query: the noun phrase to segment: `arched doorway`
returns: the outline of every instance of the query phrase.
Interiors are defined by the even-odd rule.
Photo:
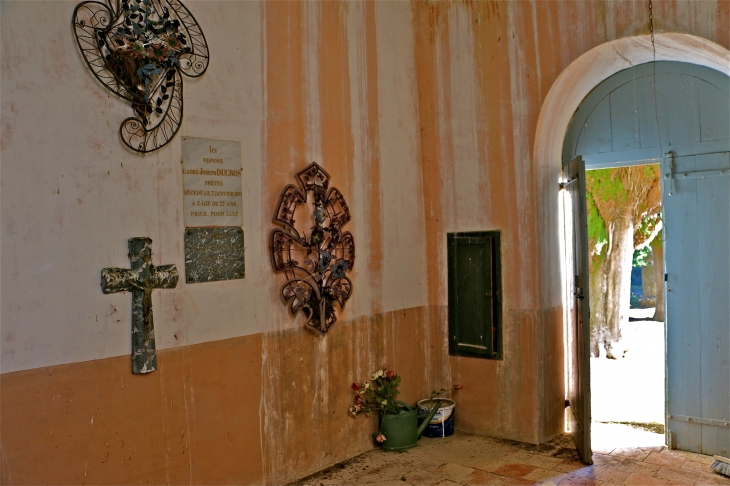
[[[652,61],[655,53],[647,36],[617,40],[593,49],[571,64],[556,81],[544,103],[539,119],[535,147],[535,168],[540,174],[539,192],[541,196],[553,201],[558,201],[558,183],[563,154],[563,143],[569,123],[579,105],[593,89],[619,71]],[[688,407],[694,412],[674,413],[669,405],[670,429],[676,431],[675,439],[677,448],[716,453],[726,452],[730,441],[730,433],[724,411],[715,409],[727,406],[711,397],[702,405]],[[575,339],[573,345],[565,350],[570,354],[569,369],[573,375],[566,385],[571,408],[568,417],[578,446],[586,460],[590,461],[590,390],[587,379],[587,340]],[[683,34],[664,34],[657,37],[656,59],[664,61],[682,61],[713,68],[726,76],[730,68],[730,53],[722,47],[700,38]],[[559,214],[556,206],[545,205],[540,223],[543,237],[542,248],[557,259],[561,254]],[[696,367],[700,373],[711,365],[727,368],[727,339],[722,339],[728,329],[727,318],[718,317],[716,340],[719,350],[705,362]],[[702,180],[702,171],[713,169],[721,170],[722,160],[708,160],[708,167],[696,171],[697,158],[666,160],[664,174],[668,174],[670,167],[676,173],[679,164],[683,164],[682,177]],[[579,292],[573,282],[564,281],[562,300],[567,322],[581,306],[571,302]],[[560,269],[549,268],[542,274],[547,286],[564,276],[556,274]],[[698,347],[696,341],[691,341],[697,333],[683,331],[678,334],[679,341],[687,337],[690,347]],[[723,214],[715,215],[715,226],[722,228]],[[552,290],[544,295],[551,303],[558,299]],[[722,386],[722,373],[711,386]],[[658,148],[650,158],[663,158]],[[687,263],[686,253],[679,256],[678,261]],[[694,210],[697,215],[702,216],[701,204]],[[670,397],[670,403],[679,404],[682,400]],[[708,270],[705,274],[716,280],[717,276]],[[688,390],[683,390],[681,396],[692,395]],[[641,144],[628,150],[642,150]],[[727,192],[720,181],[721,194]],[[666,177],[667,182],[674,180],[671,174]],[[722,195],[716,202],[722,207]],[[710,311],[708,319],[713,319],[714,311]],[[684,213],[683,218],[687,220],[692,218]],[[724,394],[727,395],[727,379]],[[647,158],[645,153],[638,159]]]
[[[728,451],[725,423],[729,420],[727,403],[730,369],[727,365],[730,315],[726,303],[730,297],[730,266],[728,259],[730,208],[730,78],[712,69],[687,63],[660,61],[622,70],[599,84],[581,103],[567,130],[563,150],[563,160],[565,164],[578,155],[582,156],[586,169],[601,169],[663,163],[665,215],[666,280],[667,284],[666,359],[666,420],[659,418],[667,427],[666,442],[678,448],[700,453],[722,454]],[[602,297],[618,299],[610,291],[591,289],[591,324],[607,316],[594,312]],[[633,401],[633,406],[641,409],[641,392],[614,402],[614,409]],[[627,289],[620,297],[626,302],[612,304],[628,312],[629,293]],[[661,377],[647,375],[644,387],[657,386]],[[606,363],[594,360],[603,372]],[[717,342],[714,346],[702,346],[703,342]],[[629,253],[633,252],[633,243],[629,240]],[[598,337],[592,334],[591,345]]]

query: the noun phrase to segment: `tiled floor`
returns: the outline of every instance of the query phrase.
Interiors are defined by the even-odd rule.
[[[709,468],[712,457],[690,453],[671,451],[660,445],[649,445],[639,442],[643,447],[612,447],[616,442],[609,439],[599,440],[593,457],[594,465],[586,466],[580,462],[570,437],[565,435],[545,444],[537,446],[456,432],[453,436],[442,439],[421,438],[417,447],[401,453],[373,450],[292,484],[299,486],[312,486],[366,484],[376,484],[388,486],[455,485],[532,485],[536,484],[587,485],[712,485],[719,484],[730,485],[730,479],[712,472]]]

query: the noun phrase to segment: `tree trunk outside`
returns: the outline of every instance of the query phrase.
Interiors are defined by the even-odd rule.
[[[611,351],[611,343],[621,340],[621,326],[628,321],[628,313],[630,305],[631,270],[634,247],[633,242],[634,234],[633,215],[627,213],[625,216],[618,218],[609,225],[609,243],[606,258],[606,268],[605,325],[601,339],[606,349],[606,358],[613,358]]]
[[[593,255],[589,261],[589,269],[590,279],[589,283],[590,311],[591,314],[590,323],[591,330],[590,335],[590,348],[591,356],[596,358],[600,357],[600,349],[603,324],[605,322],[606,302],[606,275],[605,266],[606,260],[605,255],[602,253],[597,255]]]
[[[654,277],[656,297],[656,302],[655,313],[651,320],[664,322],[664,281],[663,258],[663,243],[662,232],[655,237],[655,238],[650,245],[652,250],[652,256],[654,271]]]
[[[644,267],[641,267],[642,285],[642,292],[643,296],[641,300],[641,307],[654,307],[656,302],[656,295],[653,259],[650,259]]]

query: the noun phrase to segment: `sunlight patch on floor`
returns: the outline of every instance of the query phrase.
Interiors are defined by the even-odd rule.
[[[617,359],[613,360],[606,359],[603,352],[601,358],[591,358],[591,395],[592,418],[594,422],[651,422],[664,424],[665,393],[664,366],[664,324],[660,322],[642,320],[627,323],[621,328],[622,340],[614,345],[613,351]],[[629,317],[649,319],[655,311],[651,309],[630,309]]]
[[[604,354],[598,358],[591,358],[592,450],[599,453],[627,447],[651,448],[664,446],[665,434],[650,431],[643,428],[614,422],[627,422],[651,424],[658,428],[664,425],[665,392],[664,365],[664,323],[647,320],[654,314],[654,308],[644,309],[631,309],[629,315],[632,319],[648,319],[629,322],[622,327],[622,340],[613,347],[617,360],[606,359]]]
[[[660,447],[664,445],[665,437],[663,434],[658,434],[626,425],[601,423],[593,421],[592,426],[591,436],[592,448],[594,452],[601,452],[610,451],[617,448],[635,447],[642,448]]]

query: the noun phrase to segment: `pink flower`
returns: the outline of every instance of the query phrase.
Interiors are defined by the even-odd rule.
[[[463,389],[463,385],[461,384],[457,384],[453,386],[455,390],[459,390]]]
[[[351,388],[355,391],[356,391],[360,390],[361,386],[357,383],[352,383]]]
[[[375,439],[377,442],[381,443],[387,440],[385,436],[382,434],[378,434]]]
[[[354,403],[357,405],[359,405],[362,401],[362,400],[361,396],[357,395],[356,395],[354,399]]]
[[[358,404],[354,405],[353,407],[358,414],[361,410],[361,406]]]
[[[387,370],[385,374],[388,379],[392,379],[395,374],[392,370]]]

